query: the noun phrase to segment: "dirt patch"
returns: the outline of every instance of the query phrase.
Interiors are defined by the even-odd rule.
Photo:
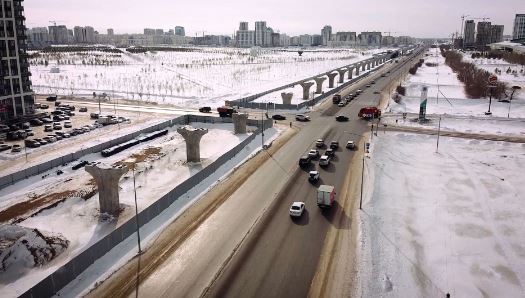
[[[150,147],[140,151],[139,153],[135,153],[130,156],[130,157],[123,160],[117,162],[112,165],[115,166],[121,166],[121,165],[125,166],[129,169],[131,169],[135,168],[136,164],[141,162],[154,160],[160,158],[160,157],[166,155],[162,153],[161,152],[161,148],[159,147]]]

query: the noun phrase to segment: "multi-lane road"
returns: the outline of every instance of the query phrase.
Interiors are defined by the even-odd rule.
[[[323,138],[325,142],[338,141],[340,145],[330,166],[325,169],[319,167],[317,161],[312,167],[320,171],[321,181],[315,186],[308,182],[306,172],[297,167],[286,185],[279,193],[273,204],[220,275],[205,294],[210,297],[306,297],[316,270],[329,226],[334,225],[342,232],[348,232],[350,220],[344,219],[349,217],[341,207],[345,200],[354,200],[347,192],[350,175],[361,175],[349,171],[352,158],[355,152],[343,147],[348,140],[358,140],[369,128],[369,123],[356,117],[362,106],[378,105],[380,94],[376,94],[386,88],[394,77],[404,70],[404,65],[388,65],[341,94],[343,96],[362,87],[363,93],[345,107],[330,106],[311,115],[312,122],[304,127],[297,138],[304,138],[311,141],[311,146],[301,148],[306,151],[314,147],[313,142],[319,138]],[[316,205],[316,191],[319,184],[334,185],[338,194],[335,206],[328,210],[321,210]],[[292,220],[288,215],[289,208],[294,201],[302,201],[306,203],[306,212],[300,219]],[[336,122],[333,115],[348,115],[350,122]],[[365,88],[365,86],[375,79],[375,84]],[[379,75],[390,70],[385,78]],[[288,157],[297,161],[298,155]]]
[[[351,217],[341,207],[349,198],[347,192],[349,177],[354,174],[349,171],[352,158],[356,151],[347,150],[344,146],[348,140],[360,141],[360,136],[369,130],[369,122],[359,119],[357,115],[360,107],[378,104],[381,95],[376,93],[382,91],[411,66],[410,57],[399,58],[399,63],[389,63],[377,69],[367,77],[342,91],[343,96],[360,88],[364,92],[345,107],[340,108],[328,101],[315,108],[310,114],[311,122],[293,124],[298,132],[267,160],[229,196],[227,200],[204,221],[171,255],[162,257],[162,263],[151,273],[142,276],[138,287],[133,286],[134,280],[119,278],[119,272],[105,283],[114,283],[113,288],[130,289],[125,291],[129,296],[150,297],[197,297],[201,296],[216,297],[306,297],[313,277],[316,272],[327,231],[333,224],[344,233],[350,228],[340,218]],[[341,144],[330,166],[320,170],[322,180],[314,186],[307,181],[307,171],[298,167],[298,158],[315,147],[314,141],[322,137],[328,143],[336,139]],[[329,210],[320,210],[315,203],[316,189],[319,184],[334,185],[338,194],[335,206]],[[305,201],[307,211],[300,219],[292,220],[287,213],[293,201]],[[346,115],[351,119],[347,122],[335,122],[335,115]],[[102,290],[91,293],[93,297],[110,294]],[[377,81],[368,88],[364,86],[373,80]],[[387,71],[391,72],[385,77],[379,76]],[[311,168],[319,168],[315,161]]]

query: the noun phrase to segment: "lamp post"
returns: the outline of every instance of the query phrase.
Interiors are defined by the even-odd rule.
[[[138,210],[137,197],[136,191],[135,172],[135,163],[132,168],[133,173],[133,177],[134,195],[135,204],[136,218],[136,229],[138,244],[138,250],[139,248],[138,254],[140,254],[142,253],[141,248],[139,226]]]

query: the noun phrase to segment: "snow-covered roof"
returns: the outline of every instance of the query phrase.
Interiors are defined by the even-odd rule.
[[[496,49],[509,48],[513,50],[513,52],[520,53],[518,54],[525,53],[525,45],[518,43],[507,41],[502,41],[504,42],[493,43],[489,45],[491,48],[492,49]]]

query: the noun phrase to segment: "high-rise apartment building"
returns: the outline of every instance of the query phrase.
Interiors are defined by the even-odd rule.
[[[0,71],[2,79],[0,82],[0,118],[3,123],[10,119],[22,116],[33,112],[34,96],[31,86],[29,67],[26,50],[27,47],[25,31],[26,33],[24,10],[22,4],[22,0],[5,0],[0,2],[0,44],[1,62]]]
[[[28,47],[31,48],[41,48],[49,45],[51,41],[50,38],[48,30],[46,27],[36,27],[29,30],[28,31]]]
[[[503,40],[504,25],[492,25],[491,28],[491,36],[490,43],[493,43],[502,42]]]
[[[359,45],[364,46],[378,47],[381,46],[382,39],[382,35],[381,32],[361,32],[358,36],[359,41]]]
[[[240,22],[239,29],[236,33],[235,40],[235,42],[236,46],[241,47],[251,47],[255,45],[255,33],[253,30],[249,30],[248,22]]]
[[[144,35],[155,35],[155,29],[147,28],[146,27],[143,31]]]
[[[266,21],[259,21],[255,22],[255,45],[260,46],[265,46],[266,44],[265,39],[267,35],[267,30]]]
[[[76,26],[73,29],[74,35],[74,39],[75,43],[88,43],[90,44],[95,43],[95,32],[93,27],[88,26],[84,27]]]
[[[249,27],[248,22],[242,21],[241,23],[240,21],[239,30],[249,30]]]
[[[484,21],[482,22],[478,22],[477,25],[476,44],[479,48],[485,46],[490,43],[491,39],[491,35],[492,27],[491,22],[488,22]]]
[[[175,29],[175,35],[178,36],[185,36],[185,28],[181,26],[176,26]]]
[[[108,28],[107,31],[107,35],[109,36],[113,36],[114,34],[114,29],[110,28]]]
[[[474,20],[467,20],[466,22],[465,20],[464,37],[464,45],[465,47],[472,46],[475,44],[475,24]]]
[[[325,25],[321,31],[322,41],[322,45],[325,45],[325,47],[328,43],[328,41],[331,41],[332,33],[332,27],[328,25]]]
[[[514,23],[512,39],[525,39],[525,14],[516,14]]]
[[[50,39],[53,44],[68,44],[69,42],[69,33],[67,27],[63,25],[54,25],[49,27],[48,26]]]

